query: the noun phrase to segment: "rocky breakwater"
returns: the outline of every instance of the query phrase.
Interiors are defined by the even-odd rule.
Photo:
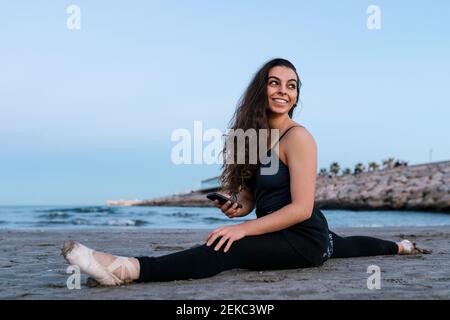
[[[338,176],[318,176],[316,187],[316,207],[326,209],[380,210],[414,210],[450,212],[450,161],[439,162],[392,168],[383,170]]]
[[[318,176],[316,186],[316,196],[315,203],[318,208],[327,209],[374,210],[413,210],[450,212],[450,161],[438,162],[407,166],[403,166],[387,169],[336,176]],[[107,205],[138,206],[211,206],[211,202],[206,197],[206,193],[217,189],[200,190],[147,200],[130,200],[108,201]]]
[[[185,206],[202,207],[211,206],[211,201],[206,198],[207,191],[192,191],[185,193],[181,193],[168,196],[145,200],[108,200],[106,205],[115,206],[176,206],[187,207]],[[212,189],[210,191],[216,191],[218,190]]]

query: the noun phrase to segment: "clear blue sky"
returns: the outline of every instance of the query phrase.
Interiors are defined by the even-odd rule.
[[[413,164],[428,162],[432,150],[432,161],[450,160],[450,59],[450,1],[286,1],[280,2],[223,0],[193,1],[2,1],[0,14],[0,204],[68,204],[72,205],[103,204],[109,199],[145,199],[199,187],[200,180],[219,174],[219,165],[173,165],[170,159],[170,150],[176,144],[169,139],[172,131],[178,128],[193,129],[194,120],[202,120],[204,127],[225,130],[239,98],[254,73],[264,62],[275,57],[286,57],[296,65],[303,83],[301,95],[302,109],[296,113],[294,119],[306,126],[316,139],[319,150],[319,169],[336,160],[343,167],[394,157]],[[81,30],[69,30],[66,26],[67,6],[77,4],[81,10]],[[373,3],[381,8],[381,30],[368,30],[366,8]]]

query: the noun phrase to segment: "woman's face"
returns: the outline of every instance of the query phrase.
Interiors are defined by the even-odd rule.
[[[288,113],[297,100],[297,77],[295,72],[290,68],[282,66],[277,66],[270,69],[269,72],[267,84],[267,93],[270,111],[277,114],[281,114]]]

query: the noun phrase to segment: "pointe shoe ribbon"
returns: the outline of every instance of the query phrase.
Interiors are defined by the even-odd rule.
[[[118,256],[107,268],[110,273],[113,273],[116,269],[121,268],[120,275],[119,279],[120,278],[122,282],[127,276],[129,279],[132,274],[137,274],[137,270],[136,268],[130,260],[126,257],[124,257]],[[128,276],[127,274],[128,271]]]

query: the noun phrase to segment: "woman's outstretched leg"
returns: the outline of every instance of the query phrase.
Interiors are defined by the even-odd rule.
[[[75,242],[71,250],[66,250],[64,256],[69,263],[79,265],[81,270],[95,278],[100,284],[116,285],[129,281],[145,282],[152,281],[165,281],[203,278],[212,276],[229,269],[239,268],[253,270],[288,269],[307,267],[311,268],[312,264],[299,255],[291,246],[280,231],[256,236],[248,236],[234,242],[227,253],[223,252],[224,247],[217,251],[213,250],[220,239],[219,237],[211,246],[201,245],[177,252],[161,256],[125,258],[115,265],[121,267],[116,269],[111,277],[108,265],[117,261],[117,257],[109,254],[95,251]]]
[[[167,255],[156,257],[137,257],[140,263],[140,274],[138,282],[179,280],[186,279],[195,279],[209,277],[226,270],[237,268],[253,270],[294,269],[294,268],[311,267],[312,264],[299,255],[291,246],[280,231],[256,236],[248,236],[234,242],[227,253],[223,253],[224,245],[217,251],[213,250],[220,239],[219,237],[210,247],[205,244]]]
[[[220,239],[219,237],[210,247],[205,244],[185,250],[162,256],[156,257],[137,257],[140,263],[140,273],[139,282],[156,281],[164,281],[188,279],[196,279],[210,277],[223,271],[238,268],[242,269],[255,270],[292,269],[311,267],[312,264],[299,255],[291,246],[280,231],[256,236],[249,236],[233,242],[228,252],[223,253],[224,245],[217,251],[213,250]]]
[[[330,231],[333,241],[333,253],[330,258],[337,258],[356,257],[365,256],[388,255],[392,255],[406,253],[410,250],[409,246],[410,242],[406,240],[398,243],[391,241],[365,236],[358,236],[342,237]]]

